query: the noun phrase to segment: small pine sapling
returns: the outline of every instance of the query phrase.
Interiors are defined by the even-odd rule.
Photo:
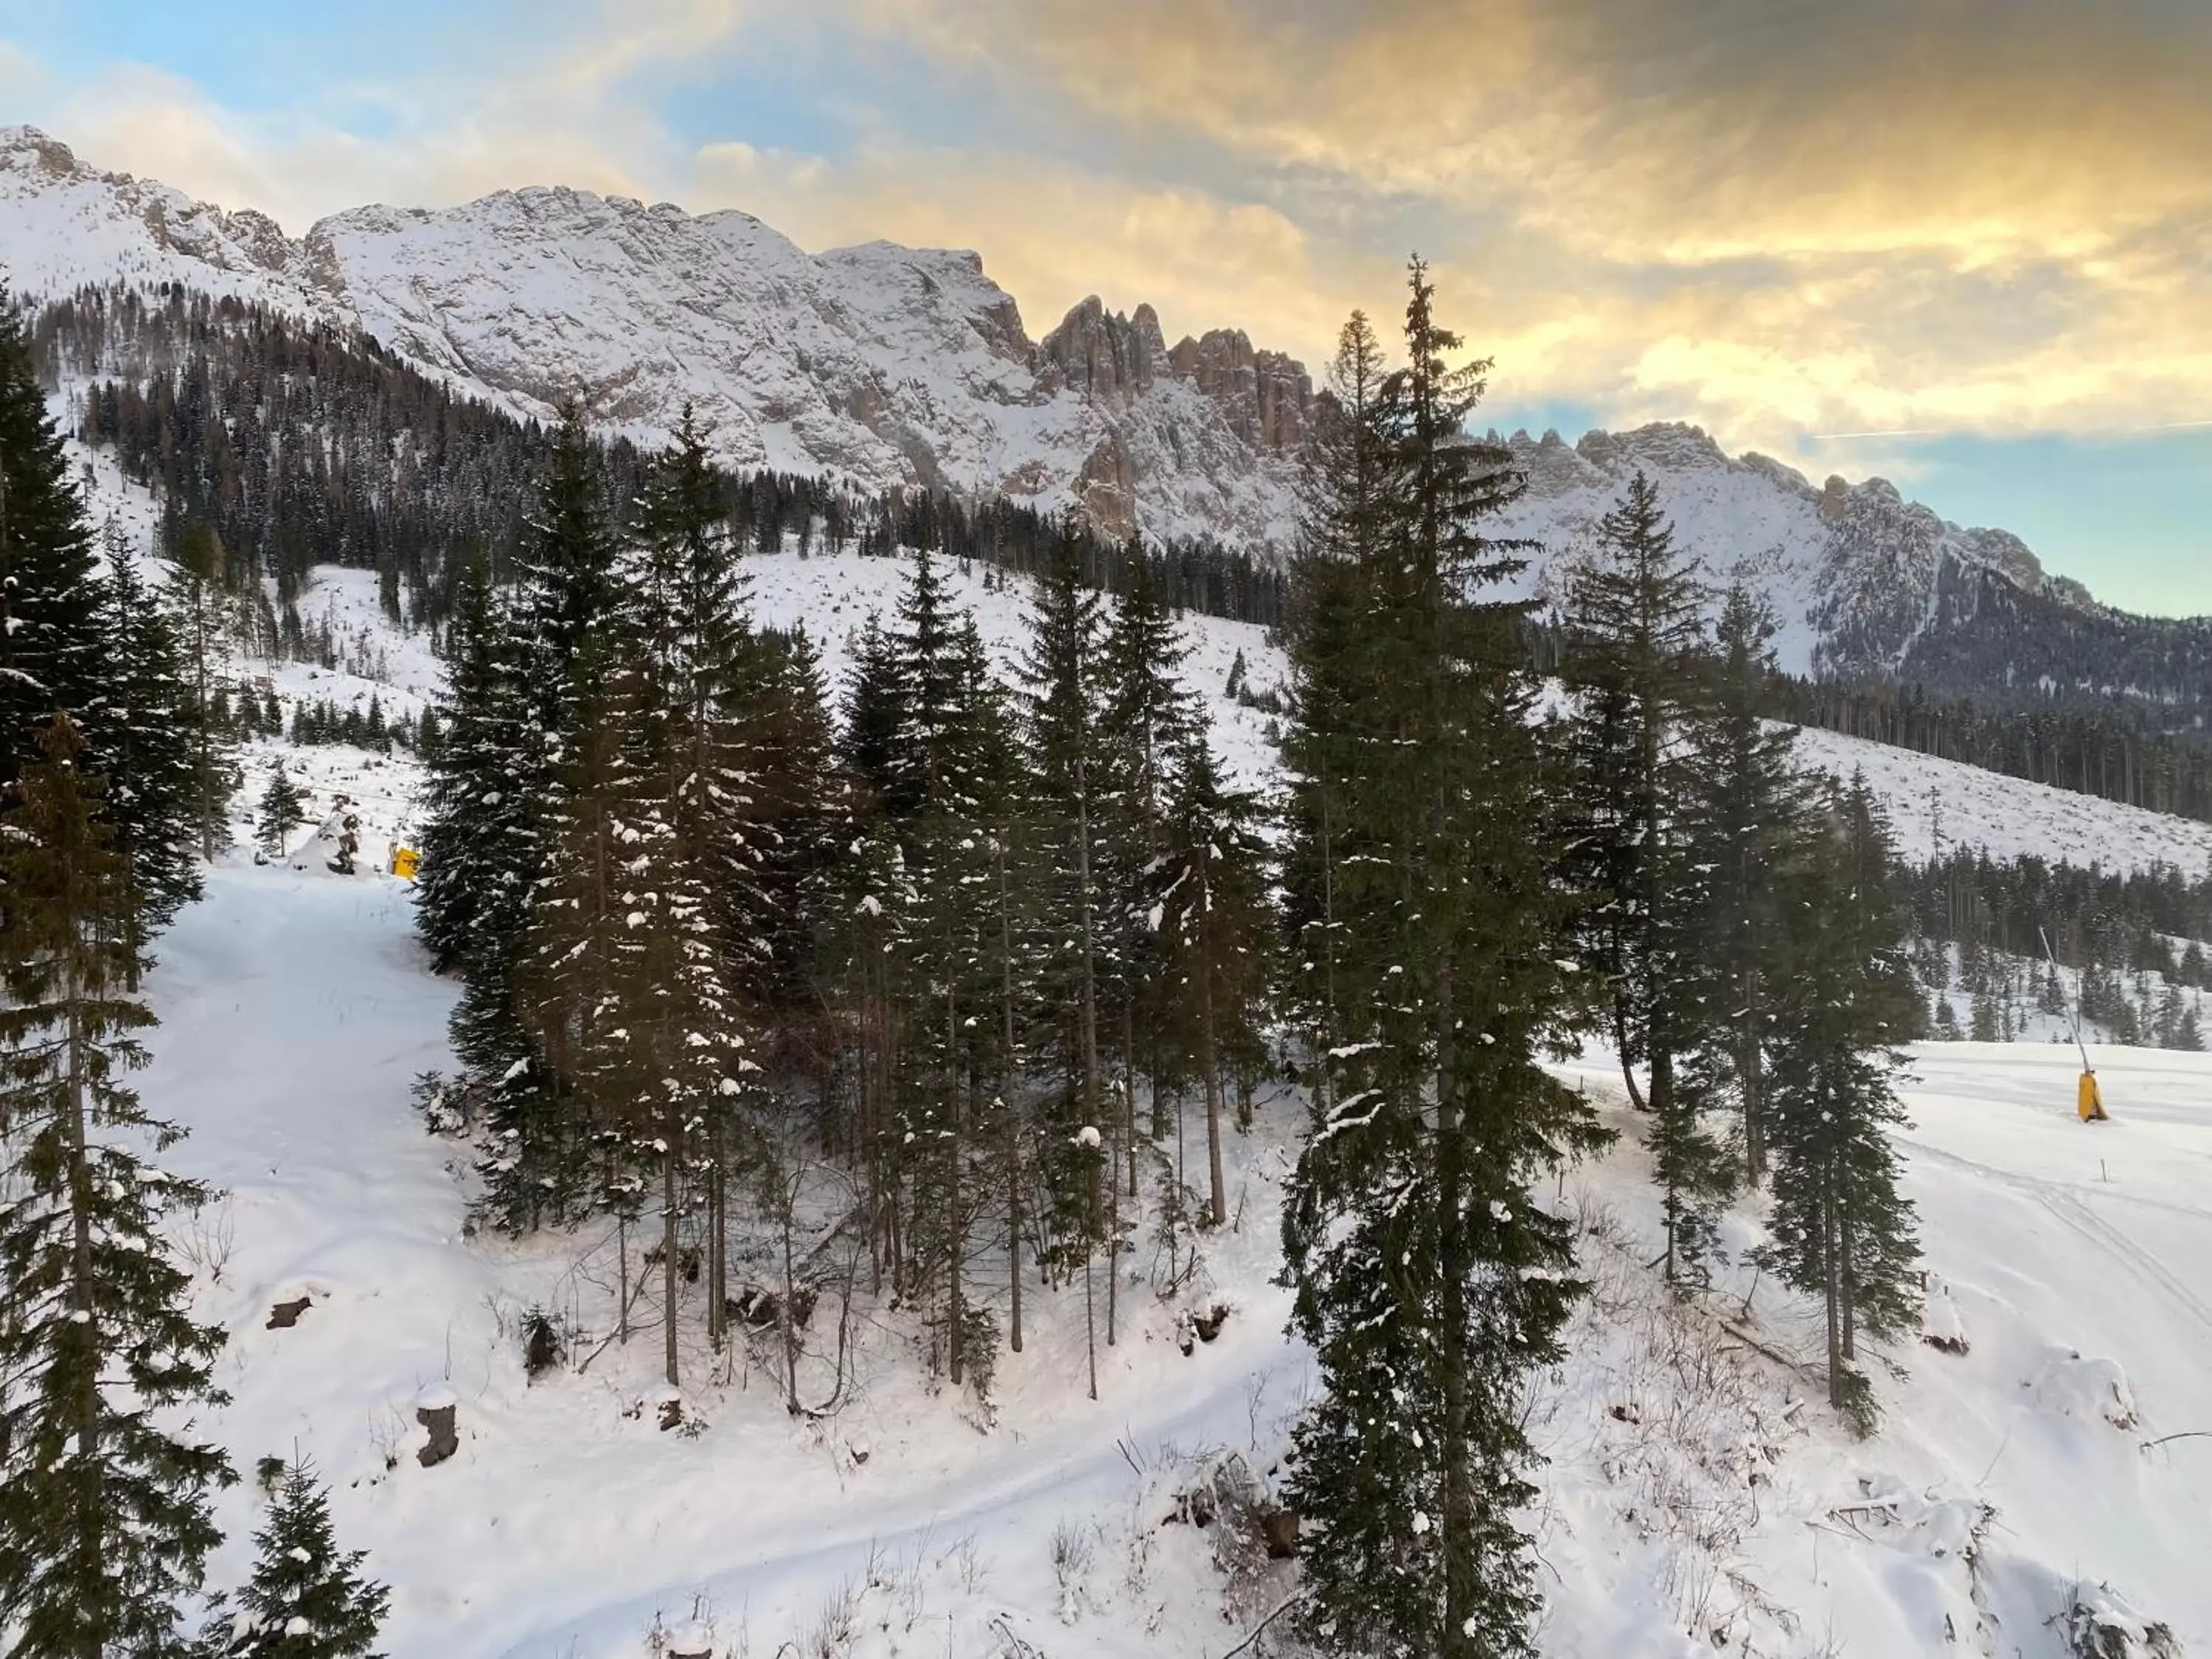
[[[388,1606],[389,1589],[359,1571],[366,1553],[337,1550],[330,1516],[327,1495],[308,1465],[296,1461],[286,1468],[265,1522],[255,1537],[258,1557],[250,1581],[237,1595],[234,1612],[219,1603],[201,1641],[201,1659],[379,1659],[374,1647]]]

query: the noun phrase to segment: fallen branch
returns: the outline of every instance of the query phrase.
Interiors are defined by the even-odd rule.
[[[1810,1368],[1802,1361],[1774,1347],[1736,1322],[1722,1320],[1722,1328],[1726,1333],[1741,1341],[1762,1356],[1802,1376],[1811,1376],[1813,1373]]]
[[[1294,1595],[1286,1599],[1266,1616],[1241,1640],[1224,1653],[1221,1659],[1235,1659],[1237,1656],[1252,1646],[1270,1625],[1296,1604],[1297,1598]]]
[[[2141,1443],[2140,1449],[2145,1451],[2176,1441],[2194,1438],[2212,1438],[2212,1431],[2191,1431],[2171,1434]]]

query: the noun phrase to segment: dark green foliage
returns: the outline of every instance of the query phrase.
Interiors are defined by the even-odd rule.
[[[1704,872],[1703,937],[1688,967],[1704,1041],[1692,1059],[1691,1086],[1710,1102],[1734,1101],[1740,1126],[1744,1177],[1755,1186],[1766,1168],[1764,1057],[1773,1031],[1772,998],[1784,974],[1789,919],[1780,902],[1780,873],[1799,845],[1808,788],[1793,767],[1791,729],[1771,726],[1761,717],[1773,671],[1770,646],[1773,622],[1740,586],[1729,593],[1718,626],[1710,698],[1691,726],[1684,809],[1692,848]]]
[[[171,539],[174,549],[167,576],[188,694],[179,720],[189,736],[188,803],[202,855],[210,860],[230,843],[230,803],[241,781],[232,737],[235,729],[228,690],[218,678],[230,632],[227,555],[214,531],[203,529]]]
[[[1271,938],[1275,924],[1269,896],[1270,859],[1259,831],[1259,803],[1224,784],[1205,733],[1194,731],[1178,739],[1170,792],[1163,805],[1157,852],[1146,866],[1159,957],[1158,990],[1148,1019],[1160,1033],[1177,1074],[1198,1078],[1206,1106],[1207,1218],[1217,1227],[1229,1220],[1222,1144],[1224,1095],[1230,1076],[1263,1049],[1270,988]],[[1185,1168],[1179,1156],[1175,1172],[1181,1180]]]
[[[1638,471],[1621,501],[1600,521],[1591,554],[1573,573],[1565,610],[1565,681],[1574,700],[1562,732],[1570,765],[1570,877],[1582,902],[1579,932],[1583,961],[1601,974],[1611,1000],[1612,1030],[1632,1096],[1651,1114],[1647,1139],[1662,1199],[1668,1280],[1702,1283],[1714,1251],[1717,1212],[1732,1191],[1734,1166],[1707,1125],[1709,1098],[1692,1059],[1705,1042],[1698,992],[1707,913],[1710,862],[1683,818],[1692,793],[1689,735],[1708,698],[1702,594],[1647,477]],[[1648,1075],[1648,1094],[1638,1095],[1635,1067]]]
[[[137,561],[111,527],[105,550],[109,569],[103,588],[101,657],[108,679],[100,702],[86,716],[88,745],[108,785],[105,805],[117,845],[128,859],[138,901],[136,924],[149,935],[164,928],[183,905],[200,896],[200,826],[195,811],[195,736],[191,726],[192,696],[174,607],[145,581]]]
[[[235,1612],[219,1609],[203,1636],[197,1659],[376,1659],[375,1642],[388,1608],[389,1590],[362,1575],[365,1552],[342,1552],[337,1547],[326,1493],[307,1465],[295,1462],[284,1470],[264,1525],[256,1534],[257,1559],[250,1581],[235,1596]]]
[[[161,1413],[222,1400],[211,1378],[224,1335],[188,1316],[190,1283],[166,1243],[166,1222],[204,1200],[204,1188],[161,1171],[133,1147],[167,1150],[180,1133],[146,1114],[125,1079],[147,1060],[138,1037],[155,1020],[126,991],[136,965],[130,867],[101,821],[100,782],[77,768],[82,740],[65,717],[49,726],[45,758],[15,780],[0,839],[0,885],[9,895],[9,925],[0,939],[7,1001],[0,1012],[0,1117],[7,1158],[0,1213],[0,1622],[26,1654],[179,1659],[189,1650],[179,1626],[180,1600],[199,1588],[205,1554],[220,1539],[209,1512],[209,1489],[234,1479],[224,1455]]]
[[[1917,1310],[1917,1249],[1911,1206],[1898,1192],[1899,1160],[1889,1132],[1905,1121],[1896,1087],[1902,1066],[1897,1046],[1910,1037],[1923,1012],[1902,953],[1903,910],[1890,886],[1893,853],[1881,813],[1861,777],[1837,797],[1808,856],[1795,862],[1788,879],[1791,945],[1787,974],[1778,989],[1769,1066],[1774,1203],[1762,1261],[1790,1285],[1822,1301],[1826,1332],[1831,1402],[1866,1432],[1876,1418],[1871,1395],[1855,1365],[1858,1333],[1889,1339],[1907,1332]]]
[[[287,854],[291,837],[307,820],[306,804],[308,793],[291,778],[285,764],[280,757],[257,805],[256,838],[263,854],[270,860],[282,860]]]
[[[1567,1224],[1531,1200],[1529,1182],[1601,1137],[1584,1108],[1539,1064],[1571,1008],[1562,968],[1564,915],[1547,880],[1552,860],[1519,611],[1485,591],[1520,568],[1516,550],[1483,537],[1482,521],[1516,492],[1504,452],[1465,435],[1486,367],[1445,368],[1458,342],[1435,322],[1425,270],[1415,264],[1405,329],[1409,363],[1351,406],[1359,428],[1323,451],[1339,471],[1321,490],[1298,611],[1298,708],[1291,744],[1296,867],[1327,875],[1338,1059],[1287,1197],[1285,1240],[1297,1335],[1318,1355],[1326,1395],[1300,1428],[1290,1499],[1310,1528],[1299,1618],[1307,1637],[1334,1654],[1463,1659],[1527,1654],[1538,1595],[1533,1561],[1512,1514],[1533,1492],[1518,1403],[1528,1370],[1552,1359],[1577,1285]],[[1339,383],[1373,374],[1372,337],[1356,319],[1339,359]],[[1328,825],[1328,857],[1308,841]]]
[[[37,763],[53,714],[65,710],[82,721],[98,696],[105,667],[100,656],[101,605],[90,532],[31,360],[19,313],[0,289],[0,786]]]

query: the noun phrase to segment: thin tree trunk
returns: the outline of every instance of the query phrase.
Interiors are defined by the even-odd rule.
[[[1127,1172],[1127,1195],[1134,1200],[1139,1193],[1139,1141],[1134,1089],[1134,1063],[1135,1044],[1133,1010],[1133,994],[1123,1001],[1123,1119]]]
[[[1759,1039],[1760,1023],[1759,1013],[1761,988],[1759,975],[1755,966],[1746,969],[1743,988],[1745,1012],[1741,1018],[1738,1066],[1742,1087],[1747,1182],[1755,1189],[1764,1182],[1767,1164],[1762,1047]]]
[[[795,1291],[793,1237],[795,1208],[804,1170],[793,1173],[788,1187],[781,1189],[781,1221],[783,1273],[783,1293],[779,1320],[785,1367],[787,1413],[796,1416],[800,1411],[796,1369],[798,1346],[793,1304]],[[846,1291],[849,1297],[849,1279]]]
[[[100,1401],[99,1366],[91,1359],[97,1352],[90,1206],[92,1196],[87,1129],[85,1038],[77,1003],[82,988],[72,983],[68,988],[70,999],[66,1091],[72,1242],[70,1298],[74,1338],[87,1349],[82,1391],[76,1401],[76,1455],[89,1467],[97,1448]]]
[[[1008,1219],[1007,1225],[1011,1351],[1018,1354],[1023,1350],[1023,1317],[1021,1254],[1021,1190],[1020,1126],[1018,1105],[1019,1082],[1017,1059],[1011,912],[1004,842],[998,848],[1001,931],[1001,1010],[1004,1048],[1001,1109],[1005,1122]]]
[[[1209,1170],[1209,1206],[1212,1224],[1218,1228],[1226,1224],[1225,1181],[1221,1126],[1222,1107],[1215,1017],[1209,879],[1205,849],[1201,849],[1198,861],[1199,878],[1197,902],[1200,917],[1199,982],[1197,991],[1200,1012],[1200,1061],[1204,1081]]]
[[[963,1382],[963,1346],[962,1284],[964,1249],[965,1216],[962,1188],[962,1103],[957,1060],[958,1029],[957,1003],[951,988],[948,954],[948,987],[946,994],[948,1194],[948,1375],[956,1388]]]
[[[1080,895],[1082,973],[1083,979],[1080,1015],[1085,1123],[1088,1127],[1100,1125],[1093,902],[1090,856],[1086,768],[1079,763],[1077,814],[1078,843],[1076,851]]]
[[[1844,1367],[1833,1186],[1833,1167],[1829,1168],[1820,1207],[1825,1312],[1830,1383],[1830,1404],[1838,1409],[1844,1404]]]
[[[678,1304],[679,1274],[678,1234],[677,1164],[682,1126],[679,1109],[672,1102],[664,1118],[664,1133],[667,1143],[663,1157],[663,1271],[665,1375],[670,1387],[679,1386]]]
[[[708,1329],[711,1347],[717,1355],[723,1352],[726,1339],[726,1181],[724,1137],[719,1127],[715,1133],[713,1162],[709,1175]]]
[[[1638,1084],[1630,1061],[1628,1050],[1626,1001],[1624,994],[1616,992],[1613,1006],[1613,1018],[1617,1048],[1627,1093],[1634,1109],[1640,1112],[1647,1109],[1645,1098]]]

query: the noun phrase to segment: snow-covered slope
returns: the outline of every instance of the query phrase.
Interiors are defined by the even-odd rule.
[[[246,799],[281,753],[314,792],[318,814],[345,793],[363,817],[364,874],[334,876],[309,839],[267,867],[234,854],[159,947],[149,1102],[191,1131],[171,1159],[228,1192],[184,1241],[202,1276],[203,1312],[231,1333],[220,1379],[234,1400],[209,1425],[240,1464],[304,1453],[331,1482],[340,1534],[395,1590],[382,1650],[396,1659],[664,1659],[667,1654],[1219,1659],[1280,1601],[1288,1572],[1236,1527],[1175,1520],[1192,1488],[1266,1487],[1314,1378],[1308,1357],[1284,1339],[1277,1252],[1279,1185],[1303,1111],[1275,1097],[1230,1147],[1232,1227],[1206,1240],[1205,1273],[1176,1302],[1155,1295],[1147,1244],[1129,1257],[1095,1404],[1085,1397],[1082,1290],[1029,1293],[1025,1352],[999,1356],[993,1410],[927,1381],[909,1312],[863,1294],[850,1324],[854,1383],[833,1411],[793,1419],[764,1348],[686,1349],[685,1432],[659,1427],[658,1333],[623,1346],[612,1335],[612,1236],[594,1231],[507,1244],[465,1234],[465,1147],[428,1134],[406,1099],[413,1076],[442,1066],[452,988],[424,972],[404,884],[374,872],[413,824],[415,769],[341,748],[256,747]],[[2212,1419],[2212,1297],[2196,1280],[2212,1245],[2200,1174],[2212,1158],[2212,1060],[2106,1048],[2094,1054],[2115,1120],[2092,1130],[2073,1120],[2071,1049],[1950,1044],[1917,1050],[1904,1145],[1930,1270],[1929,1337],[1881,1356],[1882,1434],[1854,1442],[1817,1402],[1815,1310],[1740,1268],[1708,1304],[1677,1304],[1650,1269],[1658,1221],[1630,1114],[1621,1149],[1570,1175],[1553,1199],[1576,1216],[1596,1292],[1530,1408],[1547,1467],[1530,1524],[1547,1565],[1541,1651],[1555,1659],[1999,1656],[2070,1659],[2056,1622],[2080,1599],[2119,1626],[2161,1622],[2192,1653],[2212,1641],[2212,1585],[2198,1566],[2212,1457],[2190,1434]],[[324,571],[301,603],[354,641],[370,676],[272,668],[285,697],[365,697],[410,709],[436,675],[418,640],[392,634],[360,573]],[[856,627],[896,593],[899,562],[785,554],[749,562],[760,619],[807,625],[835,675]],[[1208,694],[1218,743],[1248,781],[1269,774],[1263,718],[1218,695],[1238,652],[1261,689],[1282,669],[1258,629],[1192,618],[1189,682]],[[1974,794],[1980,775],[1911,757],[1876,781],[1897,810],[1940,797],[1948,839],[2045,835],[2037,793]],[[2094,801],[2040,850],[2166,857],[2149,828]],[[954,568],[948,580],[1006,664],[1024,602]],[[570,1342],[567,1364],[532,1382],[522,1370],[519,1320],[533,1305],[556,1315]],[[225,1495],[218,1582],[242,1571],[259,1498],[246,1486]],[[427,1397],[456,1403],[459,1453],[424,1468],[415,1408]],[[1612,1103],[1618,1070],[1593,1053],[1564,1075]],[[1183,1352],[1184,1316],[1227,1307],[1218,1338]],[[743,1238],[738,1277],[764,1271],[769,1239]],[[1838,741],[1824,764],[1893,753]],[[290,1328],[268,1328],[273,1305],[309,1300]],[[1755,1209],[1730,1224],[1736,1251],[1757,1237]]]
[[[686,1392],[696,1437],[659,1431],[653,1340],[528,1384],[514,1325],[532,1303],[575,1310],[594,1344],[607,1334],[602,1238],[559,1238],[519,1250],[463,1237],[460,1186],[405,1105],[409,1077],[439,1062],[449,988],[423,974],[398,883],[227,867],[163,945],[149,1097],[192,1130],[173,1159],[229,1191],[198,1238],[208,1310],[233,1333],[221,1377],[235,1399],[212,1425],[239,1462],[305,1453],[333,1480],[341,1533],[395,1589],[383,1650],[397,1659],[646,1659],[652,1630],[705,1625],[715,1654],[800,1652],[1218,1659],[1280,1594],[1280,1568],[1216,1565],[1226,1535],[1170,1522],[1176,1495],[1234,1450],[1263,1479],[1312,1380],[1305,1357],[1284,1343],[1273,1257],[1280,1153],[1297,1113],[1279,1101],[1231,1148],[1241,1223],[1209,1245],[1206,1299],[1233,1309],[1218,1341],[1181,1354],[1174,1317],[1136,1273],[1094,1405],[1083,1395],[1080,1295],[1034,1296],[1026,1352],[1000,1358],[995,1422],[924,1386],[897,1314],[872,1305],[860,1328],[860,1391],[830,1418],[793,1422],[757,1356],[739,1356]],[[2195,1174],[2212,1155],[2212,1061],[2112,1051],[2097,1055],[2116,1121],[2092,1132],[2070,1119],[2071,1056],[2041,1048],[1924,1049],[1906,1147],[1942,1333],[1968,1352],[1901,1347],[1881,1437],[1853,1443],[1808,1398],[1808,1376],[1751,1348],[1810,1358],[1814,1310],[1761,1287],[1746,1318],[1676,1310],[1646,1270],[1652,1224],[1639,1155],[1620,1152],[1569,1181],[1600,1295],[1534,1408],[1549,1465],[1534,1523],[1549,1572],[1543,1652],[1570,1656],[1978,1653],[2060,1659],[2052,1620],[2078,1586],[2106,1583],[2196,1650],[2212,1639],[2212,1593],[2198,1563],[2212,1462],[2185,1433],[2205,1421],[2212,1315],[2194,1270],[2212,1249]],[[458,1401],[460,1453],[436,1468],[417,1467],[416,1401],[435,1389]],[[222,1577],[240,1569],[258,1500],[245,1488],[225,1498]],[[270,1306],[305,1296],[312,1304],[292,1329],[265,1329]]]
[[[872,489],[928,483],[1054,508],[1076,504],[1112,533],[1214,537],[1234,545],[1285,550],[1295,532],[1297,458],[1313,407],[1306,369],[1228,328],[1169,345],[1150,307],[1124,316],[1087,299],[1039,340],[972,253],[872,244],[812,255],[740,211],[703,215],[556,187],[506,191],[447,210],[365,207],[323,220],[295,241],[260,214],[227,214],[159,185],[97,171],[44,134],[0,127],[0,275],[24,296],[54,297],[83,283],[175,282],[362,329],[428,372],[518,413],[542,416],[571,395],[602,425],[657,443],[691,404],[732,463],[844,477]],[[2088,600],[2076,584],[2046,578],[2027,548],[2005,532],[1959,529],[1879,480],[1815,485],[1765,457],[1728,458],[1698,428],[1662,424],[1627,433],[1512,440],[1533,486],[1510,525],[1545,544],[1534,580],[1552,589],[1637,468],[1648,471],[1716,586],[1744,573],[1774,601],[1788,668],[1894,672],[1930,629],[1958,624],[1960,578],[1983,574],[2071,615]]]

